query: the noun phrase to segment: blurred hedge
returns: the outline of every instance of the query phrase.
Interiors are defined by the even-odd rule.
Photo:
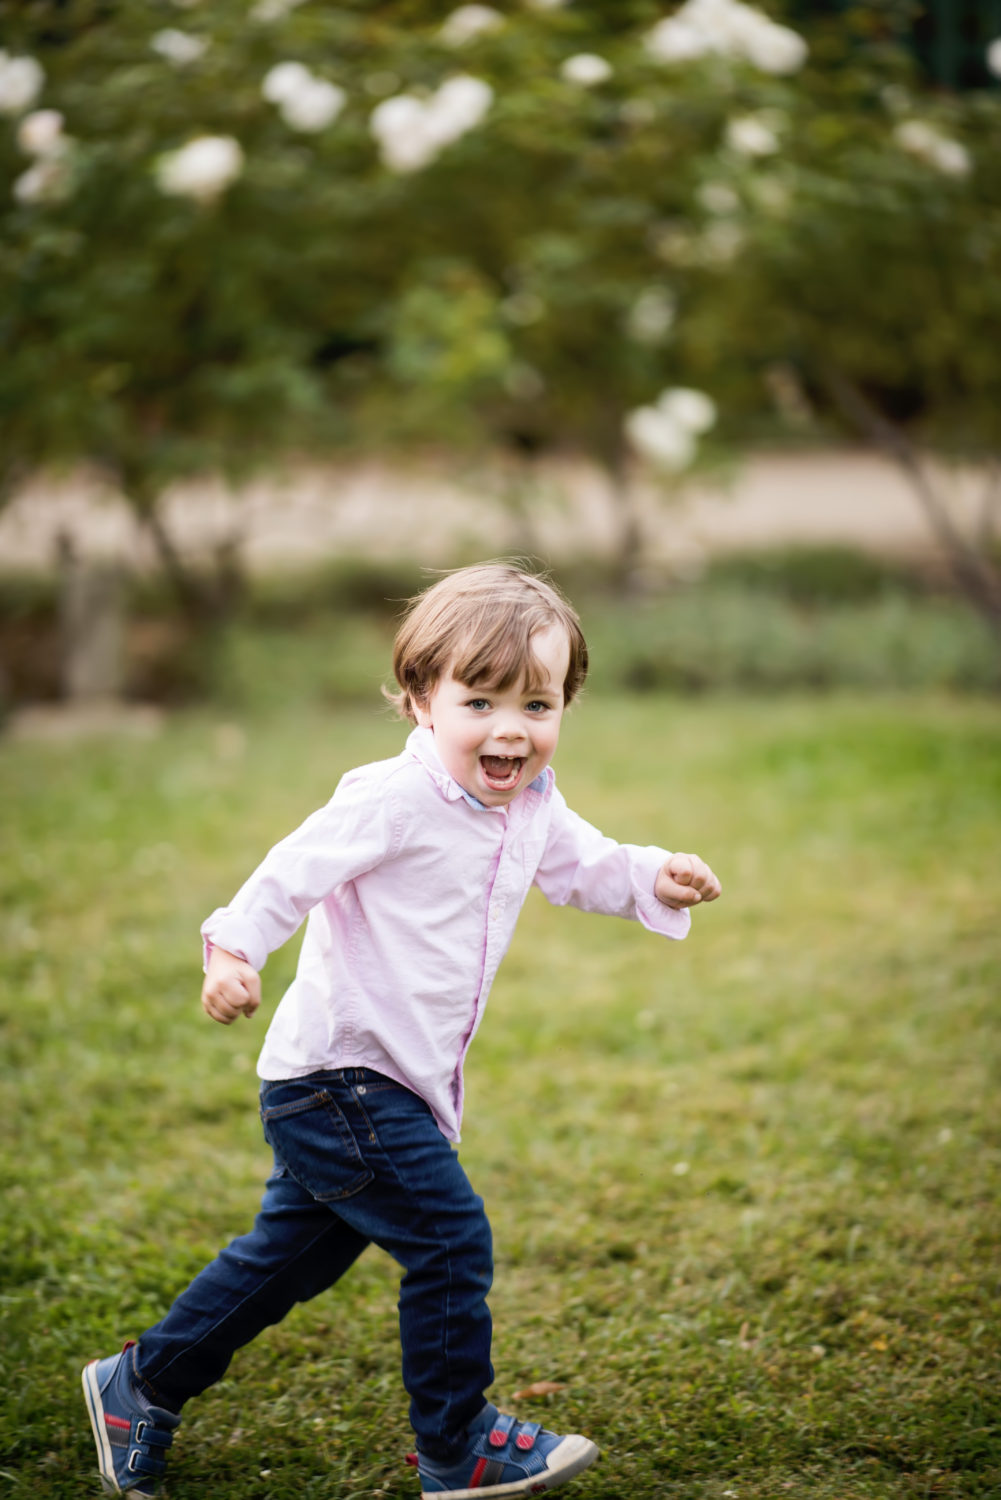
[[[1001,664],[989,626],[966,603],[940,591],[924,576],[841,548],[786,549],[720,559],[703,578],[627,602],[616,592],[614,575],[588,567],[556,574],[581,613],[592,656],[588,692],[685,693],[857,689],[868,691],[923,689],[994,692],[1001,688]],[[230,619],[208,627],[190,621],[163,589],[136,588],[131,601],[127,670],[129,696],[179,707],[208,703],[235,714],[268,713],[291,704],[361,702],[380,710],[379,686],[388,678],[392,636],[405,601],[428,581],[415,565],[384,566],[348,560],[310,574],[253,580]],[[57,698],[59,626],[55,588],[44,580],[0,579],[0,668],[14,704]]]

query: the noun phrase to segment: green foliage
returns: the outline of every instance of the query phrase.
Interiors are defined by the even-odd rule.
[[[0,259],[0,440],[11,472],[39,462],[88,458],[112,467],[135,503],[148,509],[171,479],[205,469],[235,472],[301,449],[433,439],[581,445],[609,464],[621,462],[623,415],[672,383],[702,386],[716,396],[731,436],[762,411],[765,369],[790,366],[825,410],[830,370],[861,384],[882,409],[952,449],[993,447],[1001,381],[993,329],[1001,316],[1001,168],[993,143],[1001,126],[999,91],[927,95],[881,5],[854,5],[837,22],[813,21],[814,50],[801,71],[768,71],[719,52],[679,65],[657,60],[645,43],[662,12],[653,4],[512,9],[461,46],[444,40],[442,9],[422,4],[281,7],[208,0],[189,13],[130,0],[113,8],[37,2],[14,15],[6,47],[43,63],[46,83],[35,104],[63,112],[62,148],[32,155],[19,138],[16,111],[0,125],[3,237]],[[456,74],[480,79],[493,93],[487,113],[407,172],[385,165],[371,131],[377,106],[405,94],[427,103]],[[170,194],[161,188],[164,158],[202,135],[235,140],[243,160],[228,186]],[[275,65],[292,60],[343,92],[343,108],[321,128],[294,123],[261,89]],[[583,52],[606,60],[609,77],[586,86],[563,73],[564,63]],[[197,55],[173,62],[155,49],[179,29]],[[898,129],[917,120],[925,133],[905,148]],[[24,187],[32,161],[43,169],[42,186]],[[751,120],[757,145],[732,130]]]
[[[555,1427],[592,1432],[604,1455],[576,1495],[765,1500],[803,1492],[819,1500],[986,1500],[999,1492],[997,1086],[999,719],[995,705],[935,697],[680,703],[593,697],[567,718],[559,754],[560,784],[578,810],[620,837],[698,848],[720,869],[725,892],[683,945],[664,945],[633,926],[529,902],[471,1058],[463,1160],[490,1207],[496,1235],[496,1398]],[[235,888],[266,847],[324,799],[344,769],[397,749],[402,731],[372,708],[289,712],[246,725],[206,715],[174,718],[157,741],[0,745],[4,858],[0,866],[4,1121],[0,1465],[8,1494],[71,1500],[96,1488],[92,1443],[78,1384],[80,1365],[134,1335],[254,1212],[267,1159],[256,1120],[254,1066],[263,1021],[224,1029],[199,1011],[199,919]],[[277,1499],[415,1495],[397,1346],[395,1266],[371,1251],[344,1282],[239,1353],[226,1380],[190,1407],[172,1457],[170,1495]],[[265,968],[266,1011],[294,972],[294,943]],[[515,1401],[513,1393],[540,1378],[568,1384],[556,1397]]]

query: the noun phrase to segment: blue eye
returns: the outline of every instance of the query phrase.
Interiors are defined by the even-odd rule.
[[[475,698],[468,701],[467,706],[476,711],[480,711],[489,708],[488,700],[481,698]]]

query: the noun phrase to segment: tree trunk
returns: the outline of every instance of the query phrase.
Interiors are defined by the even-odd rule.
[[[116,701],[122,697],[124,685],[124,577],[120,566],[79,558],[68,537],[61,537],[59,545],[61,656],[61,684],[64,697],[75,704]]]
[[[164,522],[160,506],[161,496],[151,485],[143,473],[129,470],[119,474],[122,491],[139,520],[151,537],[163,570],[185,615],[193,622],[210,624],[225,618],[242,591],[243,580],[238,543],[232,537],[217,549],[213,571],[202,572],[188,563],[180,553]]]
[[[903,430],[883,415],[857,386],[836,370],[824,371],[824,382],[837,407],[852,426],[903,470],[909,481],[933,533],[944,551],[958,588],[987,621],[995,633],[1001,638],[1001,575],[986,549],[982,552],[966,537],[952,519],[946,502],[917,450]]]

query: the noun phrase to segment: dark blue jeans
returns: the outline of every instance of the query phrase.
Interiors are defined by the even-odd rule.
[[[492,1282],[492,1242],[484,1207],[423,1099],[381,1075],[361,1068],[263,1084],[260,1095],[264,1133],[275,1154],[275,1167],[251,1233],[236,1239],[181,1293],[163,1320],[140,1336],[138,1373],[162,1401],[176,1408],[223,1377],[235,1350],[284,1317],[295,1303],[308,1300],[335,1283],[371,1242],[386,1250],[403,1267],[399,1304],[403,1383],[411,1399],[410,1415],[420,1449],[435,1457],[447,1457],[466,1426],[482,1409],[493,1374],[490,1361],[491,1321],[485,1298]]]

